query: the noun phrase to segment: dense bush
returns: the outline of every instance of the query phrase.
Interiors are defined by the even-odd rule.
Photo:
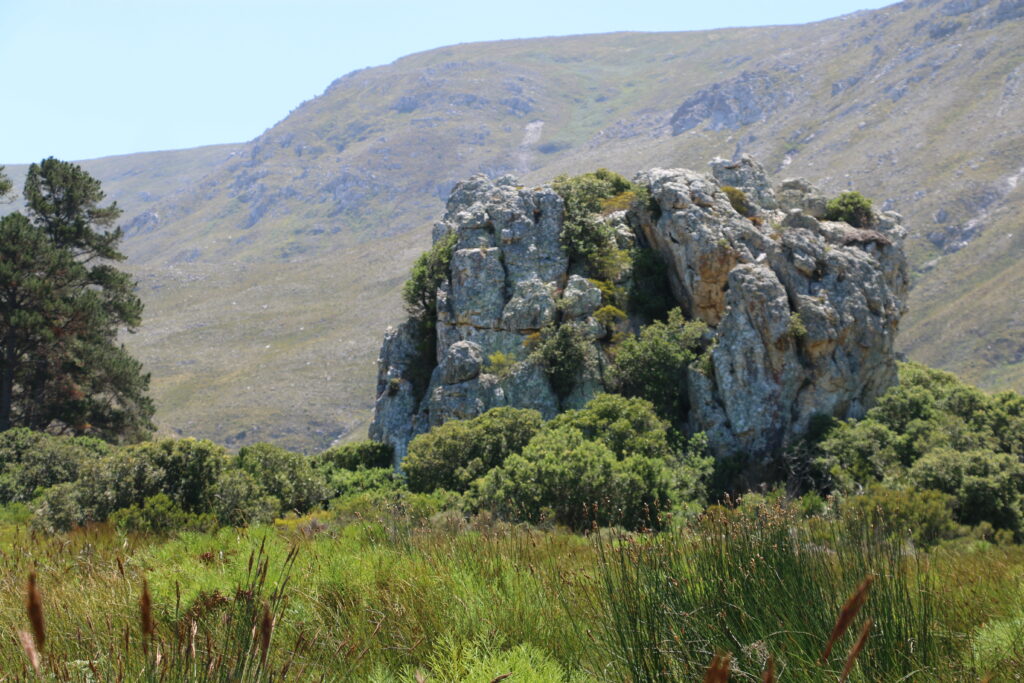
[[[200,512],[209,508],[208,488],[216,479],[223,468],[226,456],[226,450],[210,441],[186,438],[177,440],[167,439],[156,442],[148,442],[126,448],[121,452],[128,458],[137,457],[146,461],[159,472],[158,492],[167,494],[174,503],[187,512]]]
[[[81,463],[87,460],[96,459],[110,454],[114,448],[105,442],[92,437],[59,437],[23,428],[16,428],[0,433],[0,503],[29,502],[45,489],[53,485],[76,480]]]
[[[553,189],[562,197],[564,204],[564,214],[561,241],[572,265],[578,265],[585,273],[603,279],[615,279],[629,260],[627,254],[617,248],[614,229],[606,222],[600,219],[600,214],[627,208],[636,202],[647,201],[647,190],[633,184],[621,176],[605,169],[594,172],[572,177],[561,175],[552,182]]]
[[[567,411],[555,417],[544,426],[548,430],[570,427],[579,430],[586,439],[601,441],[620,459],[633,455],[651,458],[669,458],[675,456],[669,437],[670,423],[658,416],[650,402],[637,398],[629,398],[615,394],[600,394],[588,403],[584,409]]]
[[[942,492],[951,496],[954,517],[959,523],[972,526],[983,524],[1020,533],[1024,482],[1024,464],[1020,463],[1024,445],[1024,398],[1009,391],[992,396],[965,384],[951,374],[912,363],[900,364],[900,382],[885,393],[859,422],[837,423],[826,431],[815,447],[819,453],[814,463],[823,477],[823,489],[854,492],[881,482],[892,488],[913,486]]]
[[[851,191],[842,193],[828,202],[826,206],[826,213],[825,218],[829,220],[846,222],[852,226],[860,228],[868,228],[872,226],[874,220],[871,201],[856,191]]]
[[[283,511],[294,511],[302,513],[325,501],[328,493],[323,474],[313,468],[310,458],[267,443],[261,443],[244,447],[238,453],[238,467],[247,472],[272,496],[279,501]]]
[[[413,317],[432,320],[436,318],[436,290],[447,279],[456,241],[456,234],[450,231],[417,258],[410,273],[410,277],[403,286],[402,295],[409,314]]]
[[[316,467],[349,470],[356,470],[360,468],[386,468],[392,465],[394,450],[392,446],[388,444],[367,440],[338,445],[321,452],[315,458]]]
[[[669,506],[671,481],[663,460],[633,456],[620,461],[603,442],[587,439],[579,429],[569,426],[543,430],[534,438],[521,454],[508,457],[503,465],[492,470],[475,482],[471,496],[475,504],[507,519],[540,522],[546,519],[576,529],[585,529],[593,525],[620,524],[629,528],[652,527],[658,524],[658,511]]]
[[[1024,496],[1024,464],[1014,455],[981,450],[961,452],[939,447],[917,460],[910,469],[909,478],[917,487],[936,490],[953,496],[959,522],[973,526],[986,521],[998,529],[1007,529],[1017,532],[1021,531]]]
[[[846,497],[841,501],[840,510],[844,517],[866,519],[874,525],[900,537],[908,536],[920,545],[932,545],[942,540],[955,537],[961,531],[953,515],[955,501],[954,497],[935,490],[921,490],[895,489],[876,484],[870,487],[865,494]]]
[[[553,390],[558,397],[563,400],[569,396],[582,377],[588,361],[588,343],[578,328],[571,324],[564,324],[556,327],[549,325],[540,332],[539,339],[533,352],[535,358],[539,360],[549,379]]]
[[[513,454],[474,483],[468,495],[471,507],[490,510],[504,519],[537,522],[546,520],[580,529],[590,526],[616,524],[631,528],[658,527],[664,522],[659,515],[677,503],[702,502],[705,492],[704,483],[710,471],[711,460],[702,456],[703,438],[693,439],[687,452],[674,446],[669,423],[658,416],[648,401],[602,393],[582,409],[565,412],[544,425],[519,454]]]
[[[613,388],[622,395],[642,397],[650,401],[663,418],[676,422],[683,420],[686,406],[686,373],[689,366],[697,357],[701,341],[707,329],[704,323],[693,321],[687,323],[679,309],[672,309],[669,313],[667,322],[656,321],[642,329],[639,338],[626,339],[618,349],[609,376]]]
[[[185,511],[165,494],[160,493],[145,500],[142,506],[134,505],[114,512],[109,519],[110,523],[120,531],[138,533],[163,533],[182,530],[195,531],[214,531],[220,524],[216,516],[210,513],[196,514]]]
[[[429,492],[439,489],[465,491],[473,480],[502,463],[510,454],[519,452],[542,426],[541,414],[533,410],[499,407],[472,419],[450,421],[414,438],[409,445],[408,454],[402,464],[411,492]]]
[[[256,523],[270,522],[281,513],[281,503],[279,499],[268,494],[265,488],[247,471],[234,468],[224,470],[211,489],[212,511],[222,525],[243,526]]]

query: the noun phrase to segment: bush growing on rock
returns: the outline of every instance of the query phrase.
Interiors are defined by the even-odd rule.
[[[540,333],[534,352],[534,357],[540,361],[549,379],[555,394],[561,399],[568,397],[582,377],[588,358],[588,344],[576,325],[564,324],[559,326],[547,326]]]
[[[843,221],[855,227],[862,228],[868,228],[872,226],[874,221],[871,201],[855,190],[842,193],[827,203],[825,219],[835,221]]]
[[[679,308],[669,311],[668,320],[664,322],[656,321],[642,329],[639,337],[625,340],[616,351],[614,363],[609,371],[612,388],[624,395],[648,399],[663,418],[676,422],[683,420],[686,400],[686,373],[689,366],[698,356],[701,341],[707,329],[705,323],[685,320]]]
[[[403,286],[402,296],[410,315],[417,318],[436,319],[436,290],[448,277],[457,235],[453,232],[445,235],[428,250],[419,256],[413,266],[409,278]]]
[[[552,182],[552,187],[564,201],[564,215],[561,240],[571,262],[581,265],[587,273],[603,279],[615,279],[626,264],[627,256],[616,245],[614,230],[611,225],[599,219],[601,214],[626,208],[638,201],[647,201],[647,190],[633,184],[621,176],[605,169],[600,169],[594,172],[572,177],[564,175],[557,178]]]

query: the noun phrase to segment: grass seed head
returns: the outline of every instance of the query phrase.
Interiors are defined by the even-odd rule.
[[[31,571],[28,577],[26,600],[26,608],[33,635],[35,640],[35,646],[40,653],[44,650],[46,637],[41,597],[36,584],[36,573]]]

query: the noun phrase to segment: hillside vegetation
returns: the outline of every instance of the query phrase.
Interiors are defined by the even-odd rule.
[[[1020,258],[1024,244],[1018,221],[1024,199],[1020,160],[1024,157],[1024,21],[1018,1],[910,2],[808,25],[684,33],[614,34],[462,45],[434,50],[345,76],[252,142],[241,145],[114,158],[85,164],[129,213],[125,248],[147,306],[144,327],[128,344],[152,372],[158,422],[167,432],[204,436],[237,446],[267,438],[308,452],[364,433],[370,412],[378,330],[401,319],[400,287],[411,261],[428,243],[429,227],[454,183],[474,173],[516,173],[524,184],[604,166],[628,176],[642,167],[700,166],[710,157],[749,151],[775,176],[805,176],[833,195],[852,187],[905,215],[916,282],[899,342],[910,358],[959,373],[987,388],[1024,388]]]

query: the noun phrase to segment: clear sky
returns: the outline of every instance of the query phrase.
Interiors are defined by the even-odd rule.
[[[77,160],[117,154],[250,140],[286,116],[296,105],[321,93],[332,80],[356,69],[384,64],[408,54],[450,44],[502,39],[619,31],[671,31],[810,22],[890,3],[867,0],[770,0],[611,2],[562,2],[558,0],[418,0],[414,2],[327,0],[0,0],[0,163],[25,163],[51,156]]]

